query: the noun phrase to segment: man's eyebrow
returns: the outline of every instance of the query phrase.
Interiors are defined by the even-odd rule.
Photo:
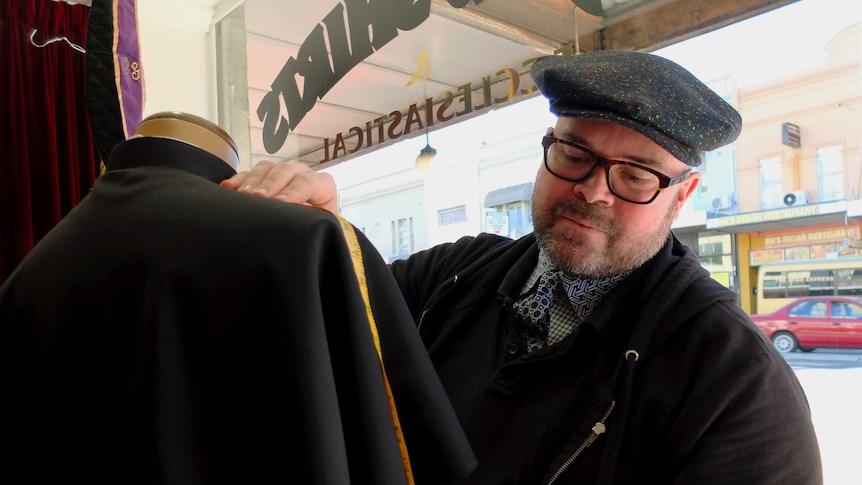
[[[659,160],[641,155],[626,155],[622,161],[630,161],[653,168],[661,168],[665,166]],[[594,152],[594,148],[584,139],[576,134],[568,133],[562,133],[558,134],[554,133],[554,136],[578,144]]]

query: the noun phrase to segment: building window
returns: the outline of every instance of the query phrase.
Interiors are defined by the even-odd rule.
[[[840,146],[835,145],[817,149],[816,159],[817,163],[818,177],[820,201],[828,201],[844,199],[843,162]]]
[[[732,243],[730,234],[715,235],[707,233],[698,238],[698,255],[702,264],[709,269],[732,270],[733,264]]]
[[[734,250],[733,239],[730,234],[717,234],[709,232],[709,233],[699,233],[697,239],[698,256],[702,266],[708,270],[712,278],[728,288],[735,289],[738,284],[734,262]]]
[[[779,157],[770,157],[772,158],[760,159],[759,163],[761,202],[761,208],[771,208],[780,207],[783,203],[783,197],[781,165],[781,161]]]
[[[700,182],[697,187],[698,195],[701,197],[708,197],[709,193],[709,187],[708,164],[704,162],[703,166],[692,168],[692,172],[700,172],[702,175]]]
[[[467,219],[466,206],[462,205],[457,207],[440,210],[438,212],[438,225],[442,225],[461,222],[465,222]]]
[[[393,255],[390,259],[390,262],[396,259],[402,259],[412,254],[414,247],[413,217],[408,217],[392,221],[391,220],[392,239]]]

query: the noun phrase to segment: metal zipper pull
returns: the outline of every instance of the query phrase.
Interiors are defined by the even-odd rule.
[[[584,441],[572,454],[553,475],[547,483],[547,485],[553,484],[557,479],[574,461],[577,457],[597,439],[599,435],[605,433],[607,429],[605,423],[615,406],[615,401],[611,401],[609,406],[605,413],[597,423],[593,426],[590,434]]]

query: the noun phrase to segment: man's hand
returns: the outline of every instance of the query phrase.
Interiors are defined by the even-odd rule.
[[[316,172],[304,164],[297,162],[287,162],[277,163],[270,161],[260,161],[249,171],[243,171],[224,181],[219,185],[235,190],[291,203],[320,207],[338,216],[337,189],[333,178],[329,173]]]

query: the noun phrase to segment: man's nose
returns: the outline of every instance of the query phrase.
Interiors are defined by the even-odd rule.
[[[597,165],[587,177],[579,182],[573,183],[573,190],[576,194],[580,194],[586,202],[610,205],[616,197],[612,192],[608,183],[608,167]]]

